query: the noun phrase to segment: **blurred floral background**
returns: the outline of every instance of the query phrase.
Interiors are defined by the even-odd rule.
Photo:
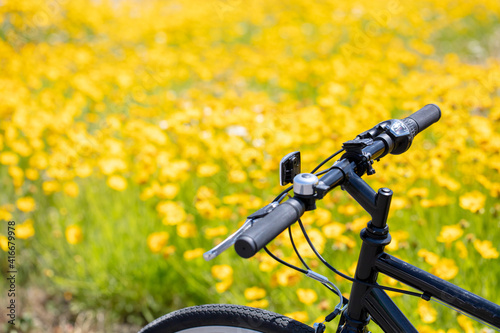
[[[288,152],[301,150],[303,171],[309,170],[359,133],[384,120],[404,117],[431,102],[442,108],[442,120],[418,136],[407,154],[387,157],[375,164],[376,174],[365,179],[375,188],[388,187],[395,191],[389,223],[393,240],[387,251],[498,304],[500,220],[500,1],[417,1],[274,1],[242,0],[166,1],[0,0],[0,219],[16,221],[19,303],[16,331],[92,332],[133,331],[162,314],[186,306],[208,303],[246,304],[282,313],[311,324],[329,314],[338,299],[318,284],[274,262],[262,252],[250,260],[239,259],[232,249],[210,262],[203,261],[202,254],[226,237],[252,212],[270,201],[281,189],[278,178],[279,160]],[[318,210],[305,214],[304,221],[319,251],[338,269],[353,275],[360,243],[358,235],[370,217],[339,188],[318,204]],[[482,325],[439,304],[394,294],[394,299],[421,332],[465,332],[488,331]],[[350,284],[331,275],[315,258],[297,229],[293,228],[298,247],[314,269],[336,281],[344,294],[349,295]],[[282,235],[269,246],[278,255],[296,264],[287,235]],[[7,275],[7,223],[0,224],[0,269]],[[1,280],[0,302],[7,305],[6,280]],[[382,284],[404,288],[392,279],[381,277]],[[12,329],[2,317],[3,329]]]

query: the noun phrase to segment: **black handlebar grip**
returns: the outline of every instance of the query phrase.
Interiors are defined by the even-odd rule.
[[[305,205],[299,199],[292,198],[278,206],[267,215],[261,219],[256,221],[254,225],[242,234],[235,242],[234,247],[238,255],[244,258],[250,258],[287,228],[298,220],[303,214],[305,210]]]
[[[412,133],[412,137],[421,132],[428,127],[439,120],[441,116],[441,111],[439,107],[434,104],[428,104],[422,108],[411,115],[404,119],[405,124],[409,126]]]

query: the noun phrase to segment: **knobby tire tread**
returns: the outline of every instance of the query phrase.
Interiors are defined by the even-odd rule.
[[[173,333],[184,329],[205,326],[213,326],[217,325],[224,326],[233,326],[236,328],[244,328],[251,329],[267,333],[309,333],[314,332],[314,329],[302,323],[285,316],[261,309],[238,305],[220,304],[212,304],[208,305],[195,306],[181,309],[165,315],[155,320],[142,329],[139,333]]]

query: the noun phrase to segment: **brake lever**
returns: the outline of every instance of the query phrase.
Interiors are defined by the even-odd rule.
[[[256,220],[251,219],[247,219],[241,227],[227,238],[212,249],[204,253],[203,256],[206,261],[209,261],[216,257],[223,252],[233,245],[238,237],[251,227]]]
[[[223,241],[210,250],[204,253],[203,256],[206,261],[209,261],[216,257],[233,245],[236,241],[238,237],[251,227],[257,220],[266,215],[280,204],[277,202],[273,202],[269,204],[250,215],[241,227]]]

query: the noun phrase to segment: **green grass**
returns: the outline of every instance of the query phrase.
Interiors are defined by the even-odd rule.
[[[183,185],[177,200],[183,202],[188,213],[193,214],[198,233],[197,237],[185,239],[177,236],[175,227],[163,225],[155,209],[157,200],[139,201],[142,188],[129,182],[129,188],[123,192],[116,192],[107,186],[104,178],[94,177],[80,181],[80,195],[74,199],[58,194],[48,196],[42,195],[38,181],[38,192],[33,192],[38,208],[33,214],[36,232],[34,238],[17,242],[18,280],[20,287],[31,285],[43,286],[51,294],[72,293],[72,310],[76,312],[92,309],[104,309],[117,321],[142,324],[163,314],[182,307],[206,303],[227,303],[244,304],[248,302],[243,295],[245,288],[256,286],[266,289],[270,310],[282,313],[306,310],[311,321],[330,312],[318,308],[319,301],[327,300],[332,308],[337,303],[337,297],[313,280],[303,277],[293,286],[279,288],[273,285],[273,273],[259,271],[257,259],[244,260],[238,257],[232,249],[208,263],[201,258],[185,261],[182,256],[184,251],[200,247],[209,250],[215,243],[203,237],[203,230],[208,226],[226,225],[231,233],[246,216],[238,214],[238,207],[231,207],[236,213],[231,220],[204,219],[195,211],[194,202],[195,190],[203,184],[215,189],[219,197],[235,193],[248,192],[258,197],[269,199],[274,194],[270,188],[256,190],[249,181],[243,185],[229,185],[225,171],[210,179],[193,177]],[[455,193],[443,190],[429,181],[422,180],[414,184],[405,184],[405,179],[384,185],[404,190],[395,191],[396,196],[406,197],[405,190],[410,187],[428,187],[430,199],[444,193],[450,197],[451,204],[444,207],[424,208],[413,198],[411,206],[393,213],[389,221],[390,231],[404,230],[409,233],[408,246],[395,252],[397,256],[425,270],[431,269],[417,254],[419,249],[426,249],[446,258],[454,258],[460,272],[451,282],[499,304],[498,279],[500,268],[498,259],[484,259],[477,253],[467,235],[483,240],[491,240],[496,248],[500,233],[500,209],[497,198],[488,197],[484,211],[474,214],[458,207],[458,196],[469,191],[482,189],[471,179],[460,179],[458,172],[453,176],[463,183],[461,189]],[[431,36],[430,40],[437,52],[429,57],[441,60],[447,53],[455,53],[468,62],[482,63],[489,57],[499,57],[498,37],[500,26],[499,17],[487,13],[475,13],[446,26],[440,27]],[[291,98],[307,105],[314,104],[318,95],[318,82],[298,81],[288,90],[269,80],[262,81],[248,77],[248,90],[263,91],[278,101],[285,92]],[[468,256],[466,260],[459,259],[457,248],[435,241],[443,225],[455,224],[465,220],[466,227],[461,239],[466,241]],[[357,259],[360,243],[356,233],[346,232],[358,242],[354,249],[334,250],[328,241],[323,256],[336,267],[346,271]],[[160,254],[152,254],[146,242],[149,233],[166,230],[170,235],[168,244],[176,246],[176,252],[166,259]],[[219,295],[214,287],[218,281],[209,273],[212,265],[229,264],[234,270],[233,283],[227,292]],[[420,318],[416,311],[418,299],[407,296],[399,296],[394,299],[411,321],[419,322]],[[456,312],[439,305],[434,307],[438,312],[438,320],[432,327],[456,328]],[[10,181],[5,167],[1,166],[0,172],[3,188],[0,198],[2,203],[11,201],[17,194]],[[305,306],[298,301],[296,291],[298,287],[316,289],[320,299],[312,306]],[[76,223],[82,228],[84,241],[75,245],[68,244],[64,238],[65,227]],[[332,212],[334,220],[346,223],[367,213],[359,213],[350,218],[337,213],[337,207],[352,201],[344,194],[336,204],[326,207]],[[127,114],[130,106],[137,103],[130,98],[120,106],[106,105],[112,112]],[[250,24],[247,33],[233,43],[252,44],[252,33],[261,29]],[[192,81],[186,80],[170,85],[172,90],[182,93],[191,87]],[[274,251],[292,255],[289,246],[274,244],[270,246]],[[315,270],[334,281],[336,277],[320,264]],[[372,184],[377,183],[378,175],[384,173],[384,169],[375,165],[378,173],[366,180]],[[339,280],[338,285],[343,292],[350,293],[350,283]],[[6,272],[6,255],[0,250],[0,268]],[[19,214],[13,218],[21,223],[27,215]],[[395,163],[396,157],[388,156],[388,163]],[[277,174],[268,175],[273,183],[277,178]],[[4,291],[5,283],[3,278],[0,287]],[[84,118],[89,109],[83,112],[80,121]],[[164,92],[164,88],[158,88],[158,94]],[[379,332],[372,324],[370,330]],[[450,169],[459,167],[455,163]]]
[[[183,251],[199,247],[210,248],[213,242],[201,237],[185,239],[176,236],[175,229],[162,225],[156,214],[153,202],[137,200],[139,189],[132,186],[122,193],[111,190],[99,179],[82,182],[79,198],[73,199],[60,195],[49,198],[42,196],[36,198],[43,208],[35,212],[36,226],[36,238],[26,242],[20,250],[21,271],[30,272],[30,283],[46,285],[52,293],[69,292],[74,295],[74,310],[79,311],[86,309],[110,309],[122,320],[138,324],[178,308],[205,303],[225,303],[246,304],[243,292],[247,287],[258,286],[267,289],[270,310],[281,312],[307,311],[311,320],[329,312],[315,307],[305,307],[299,303],[295,292],[296,288],[312,288],[318,292],[319,300],[328,300],[332,307],[338,299],[316,282],[306,278],[289,288],[271,288],[271,273],[260,272],[256,259],[246,260],[237,257],[232,248],[209,264],[201,258],[186,262],[181,259]],[[407,230],[410,234],[409,247],[395,252],[398,256],[423,269],[431,268],[416,254],[422,247],[445,257],[458,259],[455,247],[448,248],[435,240],[443,226],[465,219],[469,224],[464,234],[470,233],[481,239],[499,239],[498,221],[493,215],[469,213],[453,204],[447,207],[425,209],[416,204],[409,208],[395,212],[389,220],[390,230]],[[451,281],[498,304],[500,300],[496,289],[497,271],[468,244],[469,259],[456,261],[461,272]],[[150,232],[164,230],[170,233],[169,244],[177,246],[177,252],[167,259],[158,254],[151,254],[145,241]],[[229,264],[234,269],[234,283],[226,293],[218,294],[215,290],[216,281],[209,273],[213,264]],[[356,260],[360,243],[353,249],[333,252],[329,242],[323,254],[335,267],[346,270]],[[412,321],[420,321],[416,310],[417,299],[406,296],[396,297],[396,302]],[[64,238],[64,230],[70,224],[78,224],[83,229],[84,241],[76,245],[68,244]],[[442,327],[455,322],[455,313],[446,308],[435,307],[438,311],[439,322]],[[314,269],[334,280],[334,276],[325,267],[320,266]],[[195,222],[200,231],[208,222],[196,215]],[[236,229],[236,221],[219,221],[231,230]],[[349,293],[350,283],[342,281],[339,286],[343,292]],[[347,223],[353,219],[336,214],[333,219]],[[188,190],[182,194],[185,203],[195,195]],[[494,209],[494,201],[489,199],[485,212]],[[220,195],[233,193],[232,188],[221,188]],[[273,250],[283,249],[285,253],[291,254],[290,249],[272,245]],[[344,196],[339,204],[351,201]],[[348,232],[353,238],[358,235]],[[220,223],[212,220],[211,225]]]

